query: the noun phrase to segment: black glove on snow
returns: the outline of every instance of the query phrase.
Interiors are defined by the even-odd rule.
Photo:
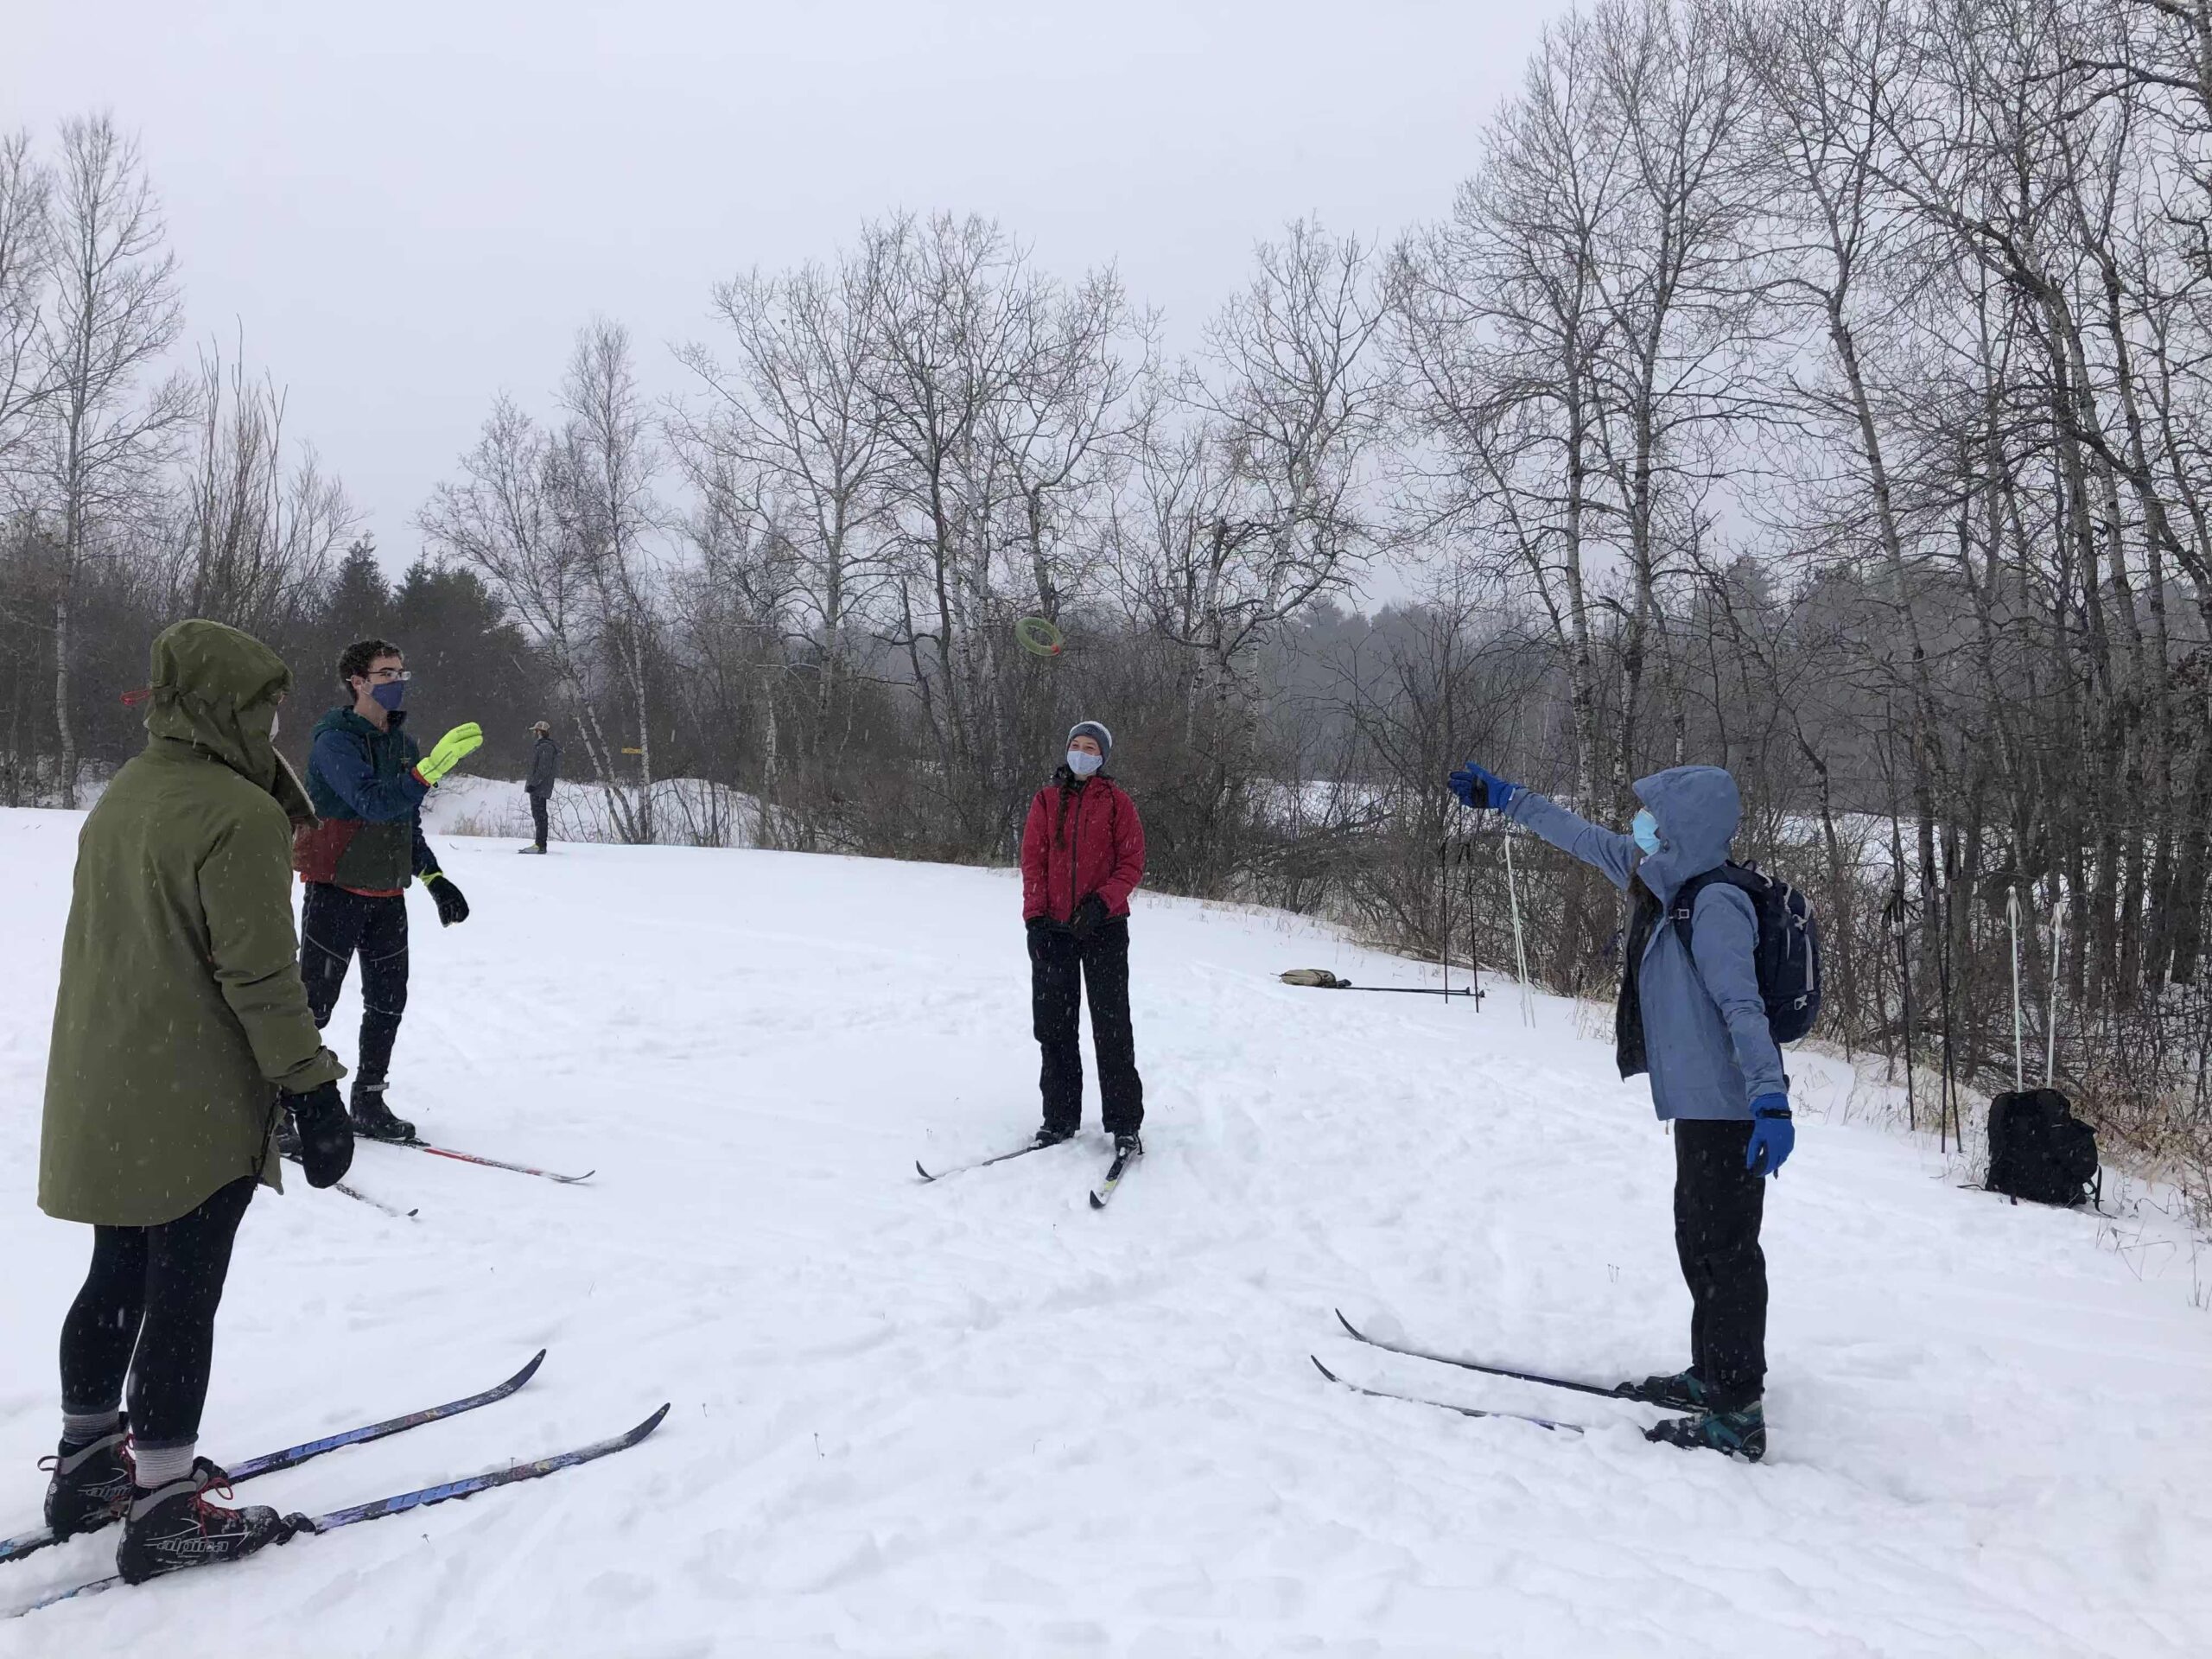
[[[1083,899],[1074,911],[1071,924],[1071,930],[1078,939],[1089,938],[1110,919],[1105,902],[1099,895],[1094,893]]]
[[[433,871],[425,874],[423,880],[435,902],[442,925],[449,926],[466,920],[469,914],[469,906],[460,890],[442,872]]]
[[[308,1092],[288,1095],[284,1099],[292,1114],[301,1147],[301,1160],[310,1187],[326,1189],[342,1179],[351,1166],[354,1147],[353,1130],[337,1084],[330,1081]]]

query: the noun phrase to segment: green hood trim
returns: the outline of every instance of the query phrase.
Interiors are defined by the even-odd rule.
[[[278,703],[293,683],[290,671],[273,651],[242,631],[211,620],[191,619],[173,625],[156,638],[149,662],[150,707],[143,724],[153,740],[182,743],[225,764],[268,792],[296,820],[313,817],[304,789],[275,750],[270,732]]]

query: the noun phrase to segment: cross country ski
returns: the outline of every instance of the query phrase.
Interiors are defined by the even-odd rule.
[[[1037,1140],[1014,1150],[999,1154],[970,1162],[931,1172],[918,1160],[914,1167],[922,1182],[932,1182],[1009,1161],[1046,1148],[1057,1142]]]
[[[1478,1373],[1607,1398],[1638,1399],[1636,1385],[1625,1382],[1610,1385],[1535,1372],[1385,1341],[1362,1332],[1339,1310],[1333,1310],[1341,1326],[1354,1339],[1381,1351],[1441,1363]]]
[[[639,1445],[656,1430],[671,1408],[665,1402],[643,1421],[622,1433],[571,1450],[470,1477],[416,1489],[316,1516],[294,1515],[283,1517],[281,1534],[270,1541],[282,1545],[298,1536],[319,1535],[438,1503],[464,1499],[483,1491],[540,1478],[601,1459]],[[18,1611],[17,1617],[122,1586],[127,1580],[118,1573],[49,1593]]]
[[[1447,1411],[1471,1419],[1491,1419],[1524,1422],[1548,1430],[1580,1434],[1585,1432],[1584,1426],[1526,1414],[1474,1408],[1409,1394],[1400,1393],[1351,1382],[1329,1370],[1317,1357],[1309,1356],[1310,1362],[1324,1378],[1347,1389],[1369,1397],[1397,1401]]]
[[[1142,1144],[1132,1136],[1117,1144],[1115,1154],[1101,1185],[1089,1193],[1090,1206],[1094,1211],[1103,1210],[1113,1198],[1126,1173],[1143,1154]]]
[[[277,1451],[255,1456],[227,1467],[227,1484],[234,1485],[299,1465],[340,1449],[369,1444],[430,1423],[461,1415],[508,1398],[532,1380],[547,1356],[542,1349],[511,1376],[481,1391],[441,1404],[335,1433]],[[48,1528],[0,1542],[0,1565],[20,1559],[60,1541]]]

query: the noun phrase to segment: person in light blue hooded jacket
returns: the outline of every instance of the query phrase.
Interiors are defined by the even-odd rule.
[[[1765,1452],[1763,1395],[1767,1285],[1759,1236],[1765,1176],[1777,1173],[1795,1145],[1786,1077],[1757,979],[1757,914],[1746,893],[1723,879],[1697,884],[1686,929],[1669,919],[1684,885],[1725,865],[1741,815],[1740,792],[1730,772],[1715,766],[1681,766],[1638,780],[1633,788],[1643,806],[1627,835],[1594,825],[1558,804],[1471,763],[1451,775],[1452,790],[1470,807],[1491,807],[1601,872],[1637,900],[1626,937],[1616,1042],[1624,1077],[1648,1071],[1656,1116],[1670,1123],[1676,1152],[1675,1217],[1678,1255],[1693,1300],[1692,1363],[1687,1370],[1621,1385],[1624,1395],[1692,1413],[1649,1430],[1650,1439],[1756,1459]]]

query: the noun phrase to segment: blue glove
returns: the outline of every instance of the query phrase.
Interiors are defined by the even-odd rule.
[[[1448,777],[1447,783],[1452,791],[1466,807],[1503,809],[1523,791],[1523,786],[1501,779],[1475,762],[1467,762]]]
[[[1753,1125],[1747,1148],[1745,1167],[1756,1175],[1777,1175],[1794,1148],[1794,1126],[1786,1095],[1770,1092],[1752,1101]]]

